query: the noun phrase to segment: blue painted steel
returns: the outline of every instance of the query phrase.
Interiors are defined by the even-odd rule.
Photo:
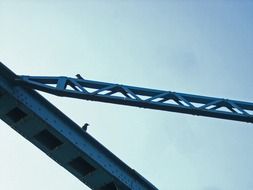
[[[0,64],[0,118],[15,130],[40,149],[59,164],[70,172],[89,187],[96,190],[158,190],[153,185],[119,159],[80,127],[44,98],[32,89],[23,87],[18,85],[15,80],[19,77],[2,64]],[[64,89],[66,85],[64,82],[66,78],[61,78],[61,80],[55,80],[58,89]],[[74,88],[82,88],[73,82]]]
[[[87,80],[79,78],[59,77],[35,76],[21,76],[16,79],[17,84],[23,85],[24,87],[28,87],[39,90],[56,95],[103,102],[125,105],[168,111],[176,112],[195,115],[240,121],[253,123],[253,103],[239,101],[220,98],[208,97],[161,90],[152,89],[129,86],[95,81]]]

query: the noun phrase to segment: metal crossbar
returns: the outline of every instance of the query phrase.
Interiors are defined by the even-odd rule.
[[[76,98],[95,101],[111,103],[132,106],[152,109],[176,112],[188,114],[232,120],[253,123],[253,103],[239,101],[226,99],[187,94],[161,90],[152,89],[116,84],[94,81],[77,78],[63,77],[32,76],[31,76],[19,76],[15,81],[20,85],[21,85],[49,93],[59,96],[71,97]]]

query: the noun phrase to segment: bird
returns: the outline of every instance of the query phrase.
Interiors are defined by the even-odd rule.
[[[83,130],[86,131],[87,131],[87,129],[89,125],[88,123],[85,123],[82,127]]]
[[[79,79],[85,80],[84,79],[80,74],[76,74],[76,77]]]

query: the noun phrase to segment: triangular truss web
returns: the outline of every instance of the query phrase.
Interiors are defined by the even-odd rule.
[[[20,83],[35,89],[61,96],[64,96],[96,101],[112,103],[147,108],[168,111],[180,112],[188,114],[199,115],[233,120],[244,121],[253,123],[253,103],[231,100],[194,95],[151,89],[108,83],[86,80],[82,78],[56,77],[41,77],[21,76]]]
[[[212,111],[216,111],[227,112],[236,114],[249,115],[247,111],[242,109],[241,107],[232,101],[223,99],[219,99],[221,100],[217,100],[213,101],[201,106],[200,108]]]

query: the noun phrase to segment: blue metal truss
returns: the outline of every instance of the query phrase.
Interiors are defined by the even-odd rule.
[[[109,83],[87,80],[80,77],[76,78],[62,77],[29,76],[28,76],[19,76],[16,80],[17,84],[34,89],[40,90],[49,93],[56,95],[76,98],[95,101],[126,105],[152,109],[176,112],[188,114],[204,116],[253,123],[253,103],[239,101],[220,98],[208,97],[160,90],[143,88]]]
[[[15,130],[57,162],[93,190],[156,190],[158,189],[114,155],[79,126],[70,119],[38,93],[34,90],[38,90],[57,95],[95,101],[111,103],[167,111],[218,118],[253,123],[253,103],[217,98],[186,94],[160,90],[151,89],[87,80],[78,75],[78,78],[60,77],[22,76],[17,75],[0,63],[0,118]]]
[[[158,190],[153,185],[134,170],[128,166],[82,129],[75,123],[33,89],[29,88],[25,88],[17,84],[16,79],[20,78],[2,64],[0,62],[0,118],[20,134],[44,152],[50,157],[67,170],[92,189],[97,190]]]

